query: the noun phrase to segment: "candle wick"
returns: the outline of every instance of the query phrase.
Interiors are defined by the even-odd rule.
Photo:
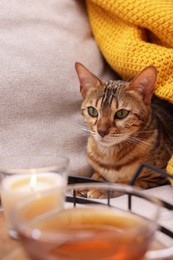
[[[34,190],[34,186],[30,186],[31,191],[33,192]]]
[[[30,188],[33,193],[35,189],[34,189],[37,183],[37,177],[34,173],[31,177],[30,184]]]

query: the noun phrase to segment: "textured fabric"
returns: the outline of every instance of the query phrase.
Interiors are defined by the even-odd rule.
[[[97,43],[107,61],[115,71],[117,71],[124,80],[128,80],[134,77],[135,74],[145,67],[152,64],[155,65],[159,73],[157,84],[155,90],[155,94],[161,98],[168,100],[173,103],[173,0],[154,0],[150,1],[142,0],[87,0],[88,11],[91,25]],[[173,158],[169,162],[168,170],[173,174]]]
[[[167,172],[168,172],[173,175],[173,155],[172,157],[169,161],[167,167]],[[173,179],[170,178],[170,181],[173,186]]]
[[[68,156],[70,159],[70,170],[69,174],[77,174],[84,175],[88,173],[89,169],[85,155],[87,136],[82,129],[83,120],[80,111],[80,106],[82,99],[79,89],[79,82],[73,65],[77,61],[81,62],[92,69],[95,73],[101,77],[106,77],[105,66],[101,55],[91,33],[86,10],[82,1],[60,0],[13,0],[9,1],[3,0],[0,4],[0,95],[0,158],[8,156],[37,153],[42,152]]]

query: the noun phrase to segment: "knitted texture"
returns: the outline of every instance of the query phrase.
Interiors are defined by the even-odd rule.
[[[167,168],[167,172],[173,175],[173,155],[172,157],[168,163]],[[170,179],[171,184],[173,185],[173,179]]]
[[[103,55],[111,67],[125,80],[131,79],[141,70],[145,67],[152,64],[158,69],[158,75],[157,84],[155,87],[155,94],[162,99],[168,100],[173,103],[173,0],[154,0],[150,1],[146,0],[87,0],[87,8],[91,26],[97,43]],[[173,158],[169,162],[168,170],[173,174]]]

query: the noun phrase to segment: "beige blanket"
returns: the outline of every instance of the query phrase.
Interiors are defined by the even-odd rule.
[[[70,157],[70,174],[78,174],[85,175],[89,173],[89,168],[85,156],[85,149],[87,138],[87,134],[82,129],[83,121],[80,112],[80,106],[82,99],[79,90],[79,83],[74,68],[74,62],[80,61],[90,68],[98,75],[102,77],[106,77],[103,60],[96,44],[92,36],[85,8],[83,1],[55,0],[22,0],[24,1],[14,0],[9,1],[3,0],[0,3],[0,64],[1,68],[0,73],[0,158],[8,155],[28,154],[44,152],[51,152]]]

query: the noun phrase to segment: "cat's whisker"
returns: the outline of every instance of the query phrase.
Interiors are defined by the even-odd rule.
[[[135,137],[129,137],[128,140],[129,141],[136,143],[141,143],[146,144],[150,146],[152,145],[150,143],[146,141],[141,139],[142,138],[137,137],[139,138]]]
[[[110,134],[109,136],[110,138],[114,138],[118,137],[123,136],[126,134],[124,133],[119,133],[117,134]]]
[[[134,142],[129,141],[131,140],[126,140],[126,143],[129,144],[134,144]]]
[[[89,134],[87,133],[89,132],[81,128],[78,128],[76,131],[76,132],[81,134],[81,133],[85,134]]]
[[[85,132],[87,132],[91,134],[92,134],[96,133],[90,129],[83,127],[80,128],[80,129]]]
[[[139,142],[134,140],[127,139],[126,142],[130,144],[139,144]],[[143,148],[146,149],[146,147]],[[141,146],[141,148],[142,148],[142,147]]]
[[[92,136],[96,136],[98,134],[96,132],[92,131],[90,132]]]
[[[135,143],[140,143],[141,141],[141,139],[134,137],[128,137],[127,140],[132,142]]]
[[[79,133],[78,134],[83,137],[88,137],[89,136],[88,133],[84,132],[81,132]]]
[[[129,83],[133,78],[134,77],[130,77],[126,80],[123,79],[123,80],[125,83]]]
[[[79,135],[83,134],[81,135],[87,136],[88,134],[92,134],[92,131],[86,127],[84,125],[80,124],[74,122],[73,124],[76,128],[76,132],[79,133],[81,134]]]
[[[92,132],[88,129],[86,128],[81,128],[81,130],[88,132]]]
[[[135,143],[144,142],[146,141],[144,141],[139,138],[133,137],[129,137],[125,140],[128,141]],[[125,133],[120,133],[118,134],[110,135],[109,137],[110,139],[114,139],[120,137],[120,138],[126,135]]]
[[[81,128],[82,131],[88,134],[94,135],[95,133],[95,132],[88,129],[83,128],[82,130]]]
[[[85,124],[78,123],[76,122],[71,123],[76,127],[79,128],[85,128]]]
[[[75,126],[79,129],[85,131],[91,132],[91,130],[86,127],[84,127],[86,126],[81,124],[75,123],[72,124]]]
[[[125,141],[132,144],[138,144],[140,142],[136,140],[126,139]]]
[[[137,131],[138,134],[143,133],[151,133],[157,130],[158,129],[152,129],[154,130],[149,130]]]

